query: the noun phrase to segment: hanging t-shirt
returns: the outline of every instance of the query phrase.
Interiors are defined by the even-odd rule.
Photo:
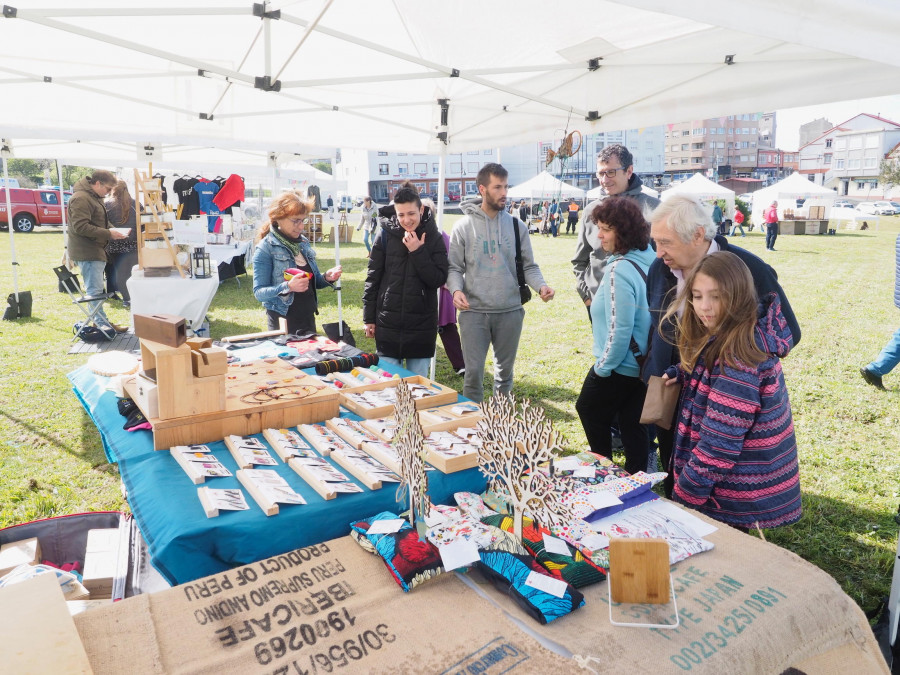
[[[231,174],[228,178],[221,181],[220,185],[220,189],[212,201],[220,208],[221,213],[231,213],[231,206],[238,205],[245,199],[245,188],[243,178],[236,174]]]
[[[219,190],[219,186],[215,182],[209,181],[199,181],[192,187],[197,196],[199,204],[200,214],[208,214],[208,232],[214,232],[216,224],[219,218],[219,207],[214,203],[213,199]]]
[[[186,220],[195,215],[199,215],[200,211],[198,197],[193,189],[199,179],[188,177],[183,177],[176,180],[173,186],[179,201],[182,206],[181,219]]]
[[[158,178],[160,182],[161,192],[161,196],[163,204],[166,205],[168,204],[168,192],[165,186],[164,182],[166,177],[163,175],[158,173],[153,175],[153,178]]]

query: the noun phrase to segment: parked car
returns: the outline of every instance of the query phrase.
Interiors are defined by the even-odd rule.
[[[834,207],[845,208],[855,208],[856,205],[848,200],[836,200],[833,205]]]
[[[445,195],[445,203],[456,202],[460,201],[460,196],[459,192],[455,191],[451,191]]]
[[[752,204],[752,193],[743,193],[745,194],[736,195],[736,199],[740,200],[746,204]]]
[[[894,215],[899,212],[887,201],[865,201],[857,204],[856,209],[864,213],[876,215]]]
[[[13,214],[13,227],[16,232],[25,233],[32,232],[37,225],[62,225],[62,210],[59,204],[59,195],[57,191],[41,189],[11,188],[9,196]],[[6,188],[0,188],[0,229],[4,230],[8,229],[8,218],[6,210]],[[70,192],[64,194],[64,199],[67,204]]]
[[[900,202],[892,201],[890,203],[894,208],[897,213],[900,213]]]

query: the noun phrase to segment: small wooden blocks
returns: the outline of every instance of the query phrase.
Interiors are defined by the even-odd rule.
[[[611,538],[609,549],[609,581],[612,600],[617,603],[636,603],[667,604],[670,600],[669,549],[668,542],[660,538]]]
[[[28,564],[33,565],[39,563],[41,558],[41,548],[38,538],[31,538],[23,540],[11,542],[0,546],[0,576],[4,576],[18,566],[22,564]]]
[[[186,330],[185,319],[178,316],[163,314],[146,315],[134,314],[133,317],[135,334],[140,338],[152,341],[170,347],[178,347],[186,342]]]

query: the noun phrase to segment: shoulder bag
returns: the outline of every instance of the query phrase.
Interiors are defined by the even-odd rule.
[[[531,289],[527,285],[525,281],[521,249],[521,241],[519,229],[519,220],[513,216],[515,241],[515,262],[517,279],[520,293],[520,297],[522,304],[528,303],[532,297]]]

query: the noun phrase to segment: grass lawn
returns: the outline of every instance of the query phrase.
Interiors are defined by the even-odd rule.
[[[883,218],[879,231],[839,232],[838,236],[780,236],[774,252],[764,251],[764,236],[757,231],[734,241],[774,264],[802,326],[803,341],[784,363],[799,445],[804,514],[799,524],[767,533],[767,538],[829,572],[864,609],[872,609],[888,591],[899,527],[892,519],[900,502],[900,372],[886,378],[887,393],[863,383],[857,368],[873,359],[900,323],[900,312],[893,306],[894,242],[900,227],[900,218]],[[124,508],[116,467],[106,462],[97,431],[73,395],[66,374],[86,361],[86,356],[67,356],[74,321],[82,316],[58,290],[51,268],[61,260],[62,236],[60,230],[40,228],[35,233],[15,237],[20,287],[34,295],[33,318],[0,323],[0,526],[66,513]],[[592,360],[590,330],[586,312],[574,289],[570,264],[575,242],[574,235],[551,239],[535,235],[532,245],[547,282],[557,290],[556,300],[545,304],[536,299],[529,303],[516,369],[515,393],[543,406],[573,451],[587,445],[573,405]],[[227,281],[221,286],[209,312],[212,337],[263,330],[264,312],[252,296],[250,281]],[[340,246],[344,270],[343,315],[363,349],[374,349],[373,341],[362,338],[361,297],[366,265],[365,247],[359,242]],[[0,291],[5,296],[12,288],[8,233],[2,233]],[[437,380],[459,389],[462,383],[438,347]],[[336,295],[321,292],[319,323],[337,321]],[[107,312],[113,322],[128,323],[128,313],[115,301]],[[333,246],[324,243],[319,249],[320,259],[333,258]],[[449,216],[444,223],[448,231],[455,217]]]

